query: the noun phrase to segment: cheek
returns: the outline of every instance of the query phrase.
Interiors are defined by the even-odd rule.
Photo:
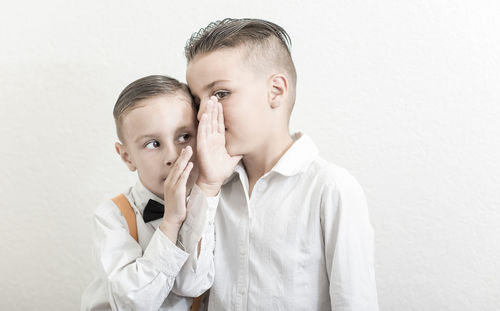
[[[137,166],[139,167],[148,174],[152,174],[157,168],[158,164],[161,160],[157,155],[153,154],[148,154],[146,151],[142,156],[138,157]]]
[[[188,146],[190,146],[192,148],[193,152],[192,158],[194,158],[196,155],[196,150],[197,146],[196,137],[192,137],[194,138],[192,139],[188,142]],[[179,151],[179,155],[180,153],[182,151]],[[196,133],[195,135],[197,135]]]
[[[194,144],[191,145],[193,152],[193,153],[190,159],[190,162],[193,162],[193,164],[196,164],[197,160],[197,158],[196,145]]]
[[[233,121],[236,125],[238,123],[239,115],[245,115],[244,107],[242,106],[238,106],[235,104],[230,103],[226,103],[223,107],[223,111],[224,121],[226,125],[232,123]]]
[[[197,131],[198,130],[194,131],[194,134],[190,140],[188,144],[192,147],[195,148],[197,144]]]

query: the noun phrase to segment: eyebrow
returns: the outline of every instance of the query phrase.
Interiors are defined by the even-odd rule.
[[[216,84],[224,82],[229,82],[229,80],[217,80],[215,81],[214,81],[208,84],[208,85],[203,89],[208,90],[214,87]]]
[[[148,134],[142,135],[136,138],[134,141],[136,143],[146,138],[154,138],[159,136],[161,136],[156,133],[150,133],[152,134]],[[187,124],[179,127],[174,131],[178,132],[185,131],[189,131],[193,130],[190,125],[188,125]],[[195,133],[196,132],[196,128],[194,128]]]
[[[142,135],[138,137],[133,141],[136,142],[136,143],[143,139],[151,137],[149,138],[151,138],[159,136],[155,134],[144,134],[146,135]]]
[[[193,130],[190,125],[184,125],[176,129],[176,133],[178,131],[188,131]],[[196,125],[194,129],[196,131]]]

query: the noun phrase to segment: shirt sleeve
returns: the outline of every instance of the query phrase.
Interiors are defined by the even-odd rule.
[[[373,231],[369,218],[364,192],[356,180],[347,173],[340,180],[327,186],[323,193],[321,206],[322,210],[321,221],[324,238],[327,269],[330,285],[329,291],[332,310],[353,311],[377,311],[378,307],[374,268],[374,242]]]
[[[190,255],[179,273],[174,284],[173,292],[179,295],[191,297],[196,297],[202,294],[212,286],[214,279],[214,259],[215,237],[214,219],[219,199],[219,195],[212,197],[207,197],[199,187],[195,185],[191,192],[187,207],[187,216],[179,232],[178,244],[182,248]],[[201,246],[199,256],[198,253],[198,244],[201,240]]]
[[[107,295],[112,310],[158,310],[172,289],[176,276],[189,255],[171,242],[159,229],[156,230],[143,254],[141,247],[129,233],[128,226],[120,211],[110,200],[97,210],[93,221],[94,229],[94,257],[101,275],[106,283]]]

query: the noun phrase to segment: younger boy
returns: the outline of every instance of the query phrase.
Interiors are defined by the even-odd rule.
[[[197,177],[197,169],[194,165],[193,151],[196,146],[197,122],[191,96],[186,85],[166,76],[149,76],[131,83],[121,93],[114,108],[114,115],[119,142],[115,144],[116,151],[130,170],[138,172],[139,181],[124,194],[136,215],[137,242],[130,233],[128,224],[117,205],[109,199],[97,208],[94,218],[94,236],[93,259],[96,270],[96,277],[83,294],[81,310],[189,310],[193,300],[182,296],[197,296],[210,287],[213,279],[213,269],[209,266],[198,266],[192,261],[210,254],[213,247],[213,227],[208,226],[186,238],[186,244],[176,247],[177,237],[181,224],[200,221],[192,218],[186,209],[186,195],[193,186],[192,194],[203,199],[203,193],[193,184]],[[199,204],[190,199],[188,209],[195,210]],[[216,207],[204,206],[205,211]],[[188,258],[192,258],[189,264],[184,265]]]
[[[217,119],[216,126],[223,129],[227,151],[224,157],[229,160],[233,155],[241,155],[242,159],[229,179],[209,180],[215,194],[217,187],[222,187],[215,219],[216,243],[214,259],[216,274],[209,298],[208,310],[378,310],[373,259],[373,232],[369,220],[365,197],[359,184],[345,169],[327,162],[318,156],[318,150],[310,138],[302,133],[289,134],[289,119],[295,101],[296,73],[289,49],[290,40],[284,29],[270,22],[256,19],[227,19],[212,23],[192,36],[184,49],[188,61],[186,78],[196,103],[200,104],[199,119],[204,120],[222,108],[225,122],[221,124],[222,118]]]

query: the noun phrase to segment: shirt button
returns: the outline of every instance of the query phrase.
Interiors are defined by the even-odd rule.
[[[242,248],[241,250],[240,248],[240,254],[243,256],[247,255],[246,254],[246,249]]]

